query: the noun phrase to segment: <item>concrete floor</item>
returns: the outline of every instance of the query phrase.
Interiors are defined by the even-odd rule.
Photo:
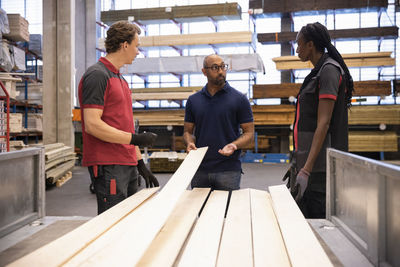
[[[46,190],[46,216],[87,216],[92,217],[97,215],[97,207],[95,195],[90,193],[89,189],[90,181],[88,170],[84,167],[76,166],[73,170],[73,175],[71,179],[60,188],[53,187]],[[275,185],[283,183],[281,179],[288,168],[288,164],[244,163],[242,166],[244,174],[242,175],[241,188],[253,188],[263,190],[267,190],[269,185]],[[162,188],[165,185],[173,174],[171,173],[155,173],[155,175],[159,181]],[[144,180],[142,183],[142,188],[144,185]]]

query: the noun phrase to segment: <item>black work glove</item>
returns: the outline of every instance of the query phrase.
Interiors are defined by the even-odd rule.
[[[145,133],[135,134],[132,133],[130,144],[133,145],[145,147],[152,147],[157,137],[157,134],[150,132],[143,132]]]
[[[295,198],[296,202],[300,202],[303,197],[305,191],[308,185],[308,181],[309,179],[310,173],[303,168],[297,173],[296,180],[295,188],[297,192],[297,194]]]
[[[143,161],[143,159],[142,159],[138,161],[138,165],[137,166],[139,173],[144,179],[146,183],[146,188],[153,187],[157,187],[159,186],[159,182],[158,181],[151,171],[148,169],[147,168]]]

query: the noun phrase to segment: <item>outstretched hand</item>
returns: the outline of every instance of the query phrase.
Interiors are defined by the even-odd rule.
[[[229,156],[232,155],[235,150],[237,150],[237,148],[236,144],[232,143],[228,143],[230,144],[225,145],[223,148],[218,150],[219,153],[225,156]]]
[[[188,154],[191,150],[196,150],[197,148],[195,144],[193,143],[189,143],[187,146],[186,150]]]

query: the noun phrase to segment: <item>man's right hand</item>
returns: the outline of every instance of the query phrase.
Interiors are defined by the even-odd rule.
[[[145,147],[152,147],[157,137],[157,134],[150,132],[143,132],[145,133],[135,134],[132,133],[130,144],[133,145]]]
[[[187,146],[186,150],[188,154],[191,150],[196,150],[197,148],[195,144],[193,143],[189,143]]]

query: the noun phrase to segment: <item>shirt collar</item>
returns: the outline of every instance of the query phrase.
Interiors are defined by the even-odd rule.
[[[120,74],[119,70],[115,68],[115,66],[108,60],[104,57],[102,57],[98,60],[101,62],[106,66],[109,70],[118,75]]]
[[[222,87],[220,91],[228,92],[231,87],[230,86],[228,82],[226,80],[224,87]],[[210,97],[211,97],[211,96],[208,91],[207,88],[208,83],[202,88],[201,92],[206,95]]]

